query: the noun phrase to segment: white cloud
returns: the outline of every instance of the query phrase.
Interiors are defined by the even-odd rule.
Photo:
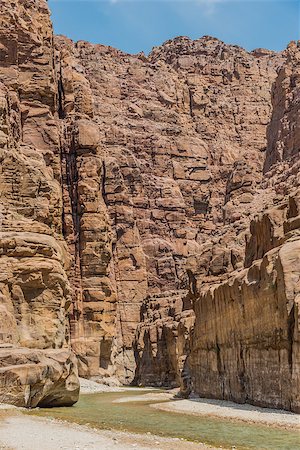
[[[211,16],[216,12],[217,8],[217,4],[222,3],[223,3],[227,0],[197,0],[197,4],[198,3],[203,6],[203,11],[206,16]]]

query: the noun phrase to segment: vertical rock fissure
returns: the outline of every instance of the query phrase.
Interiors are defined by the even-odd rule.
[[[293,369],[293,343],[294,339],[295,319],[295,305],[293,305],[289,314],[288,319],[288,360],[290,372],[292,375]]]
[[[58,102],[58,111],[59,119],[63,119],[65,118],[65,114],[63,106],[64,96],[64,90],[62,80],[62,68],[60,63],[59,69],[57,85],[57,90],[58,90],[57,94]]]
[[[189,99],[190,116],[193,118],[194,117],[193,108],[193,93],[190,87],[188,87]]]
[[[105,161],[103,161],[102,164],[102,177],[101,181],[102,195],[103,200],[106,206],[108,206],[107,196],[106,191],[106,170]]]
[[[73,288],[72,293],[73,303],[69,315],[71,342],[82,336],[83,330],[83,316],[81,276],[81,265],[80,250],[81,246],[80,239],[80,208],[78,202],[78,174],[74,124],[67,125],[64,121],[66,116],[64,106],[65,93],[64,89],[62,67],[61,62],[59,62],[57,90],[58,106],[58,113],[61,123],[62,137],[60,144],[60,158],[62,178],[62,196],[63,200],[62,217],[62,231],[71,253],[73,259],[69,277]],[[72,219],[71,224],[67,222],[70,214]]]
[[[74,276],[73,280],[74,294],[74,308],[72,316],[72,320],[74,320],[76,324],[76,328],[81,328],[76,331],[73,329],[75,333],[74,337],[79,335],[82,336],[83,327],[82,323],[83,319],[82,315],[83,311],[82,300],[82,289],[81,282],[82,276],[80,252],[81,252],[81,241],[80,218],[81,214],[80,207],[78,200],[78,177],[77,158],[73,132],[72,133],[70,146],[65,153],[65,159],[67,178],[67,187],[69,194],[71,209],[73,229],[73,238],[71,242],[73,247],[73,255],[74,259],[73,263],[74,267]]]
[[[242,342],[240,345],[240,350],[239,357],[240,367],[238,375],[239,377],[240,386],[241,392],[241,396],[244,400],[246,402],[248,398],[246,390],[246,370],[244,356],[244,350]]]
[[[224,398],[225,391],[224,382],[224,375],[222,366],[221,355],[221,351],[220,346],[218,342],[218,338],[216,338],[216,346],[215,351],[216,349],[217,365],[217,369],[219,374],[219,378],[221,386],[222,398]]]

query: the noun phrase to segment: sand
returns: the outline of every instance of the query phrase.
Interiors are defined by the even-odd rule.
[[[172,390],[165,392],[154,392],[138,395],[124,397],[114,400],[113,403],[139,402],[140,400],[141,402],[148,401],[156,401],[171,400],[175,397],[174,396],[178,391],[178,389],[174,390]]]
[[[83,394],[92,394],[96,393],[113,392],[119,392],[123,391],[123,387],[105,385],[94,381],[85,379],[83,378],[79,378],[80,382],[80,393]]]
[[[123,397],[113,401],[117,403],[147,401],[164,401],[164,403],[152,403],[151,407],[166,411],[203,416],[208,416],[226,419],[256,423],[272,426],[277,426],[287,428],[300,428],[300,415],[286,411],[267,408],[262,408],[247,404],[238,404],[233,402],[217,400],[196,398],[190,399],[174,399],[174,395],[178,392],[178,388],[163,392],[155,392],[147,393],[145,388],[139,388],[142,395],[138,395]],[[131,390],[133,388],[127,388],[121,387],[119,388],[109,388],[110,392],[117,391]],[[93,390],[93,385],[89,389],[88,385],[91,381],[85,380],[87,388],[92,394]],[[103,385],[98,385],[100,390],[93,392],[106,392],[107,386],[101,391]]]
[[[300,428],[300,415],[292,413],[287,411],[256,407],[248,404],[237,404],[232,402],[216,400],[194,398],[196,399],[180,399],[173,401],[162,403],[152,404],[151,407],[166,411],[203,416],[202,415],[220,418],[234,420],[257,423],[272,426],[280,426],[286,428]]]
[[[203,444],[191,443],[180,439],[168,438],[164,438],[149,434],[141,435],[132,433],[107,430],[108,431],[100,431],[89,427],[76,425],[51,419],[33,417],[29,417],[20,413],[19,415],[10,415],[0,421],[0,449],[29,450],[128,450],[136,449],[147,450],[155,449],[158,450],[196,450],[213,449]]]
[[[143,392],[155,389],[156,388],[145,388],[126,386],[113,386],[90,380],[82,378],[79,378],[80,382],[80,393],[83,394],[90,394],[110,392],[139,391]]]

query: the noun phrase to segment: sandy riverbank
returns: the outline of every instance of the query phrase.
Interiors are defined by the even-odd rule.
[[[0,404],[0,450],[106,450],[110,449],[123,450],[128,450],[133,448],[143,450],[157,449],[166,450],[196,450],[213,449],[205,444],[193,443],[173,438],[164,438],[146,433],[142,434],[112,430],[100,430],[87,425],[79,425],[50,418],[32,416],[24,413],[25,409]],[[140,391],[138,395],[129,395],[132,388],[120,387],[112,387],[81,379],[82,393],[127,392],[126,396],[114,401],[119,402],[132,402],[145,401],[153,402],[150,406],[157,409],[175,413],[190,414],[196,416],[214,417],[220,419],[262,424],[274,427],[283,427],[293,430],[300,429],[300,415],[278,410],[260,408],[249,405],[241,405],[230,402],[195,398],[196,399],[173,399],[178,390],[146,392],[150,389],[135,388]]]
[[[93,394],[97,393],[114,392],[120,392],[124,390],[124,388],[117,386],[111,386],[103,384],[90,380],[82,378],[79,378],[80,382],[80,393],[83,394]]]
[[[101,431],[85,426],[81,426],[58,421],[57,420],[33,417],[29,417],[20,413],[17,415],[10,415],[0,420],[0,449],[27,450],[114,450],[131,450],[134,448],[140,450],[149,450],[153,449],[160,450],[201,450],[213,448],[202,444],[191,443],[183,440],[171,438],[164,438],[148,434],[140,435],[132,433],[107,430]]]
[[[80,382],[80,393],[83,394],[107,393],[110,392],[139,391],[143,392],[155,389],[156,388],[144,388],[128,386],[121,386],[109,385],[94,381],[82,378],[79,378]]]
[[[191,399],[178,399],[174,400],[174,396],[178,392],[178,388],[163,392],[144,392],[148,389],[140,388],[136,388],[141,391],[141,395],[128,396],[117,399],[113,402],[121,403],[126,402],[151,401],[155,402],[162,401],[166,401],[163,403],[153,403],[151,407],[162,410],[172,412],[203,416],[209,416],[224,419],[256,423],[271,426],[277,426],[287,428],[300,428],[300,415],[286,411],[266,408],[262,408],[247,404],[238,404],[233,402],[208,399],[193,398]],[[129,391],[135,388],[119,387],[110,387],[86,380],[81,380],[81,393],[110,392]]]
[[[300,428],[300,415],[292,413],[287,411],[256,407],[248,404],[237,404],[232,402],[216,400],[195,398],[193,399],[180,399],[163,403],[152,404],[151,407],[166,411],[180,413],[202,416],[208,416],[239,421],[250,422],[272,426],[277,426],[287,428]]]
[[[173,389],[168,391],[162,392],[155,392],[143,393],[142,391],[141,395],[136,395],[132,396],[128,395],[127,397],[123,397],[115,400],[112,402],[116,403],[137,402],[151,401],[155,402],[156,401],[162,401],[169,400],[169,401],[173,400],[178,391],[178,389]],[[139,390],[144,391],[144,388]]]
[[[141,393],[141,395],[123,397],[113,401],[117,403],[147,401],[153,401],[151,407],[165,411],[202,416],[207,416],[230,420],[256,423],[271,426],[277,426],[287,428],[300,428],[300,415],[283,410],[257,407],[249,404],[238,404],[233,402],[210,399],[195,398],[187,399],[173,398],[179,390],[175,389],[170,391],[160,392]],[[154,403],[160,401],[164,403]]]

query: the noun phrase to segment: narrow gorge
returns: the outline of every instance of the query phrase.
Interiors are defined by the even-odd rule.
[[[0,38],[0,401],[26,407],[70,405],[77,401],[79,393],[78,376],[128,385],[181,387],[182,397],[190,394],[300,412],[300,41],[290,43],[282,53],[259,48],[251,52],[208,36],[195,40],[180,36],[153,49],[150,54],[131,55],[103,45],[54,36],[47,0],[1,0]]]

